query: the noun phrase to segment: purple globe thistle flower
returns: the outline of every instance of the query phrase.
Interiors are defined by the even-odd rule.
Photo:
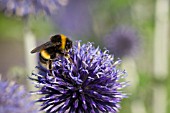
[[[8,14],[15,15],[23,17],[28,16],[30,14],[36,14],[40,12],[43,12],[47,14],[56,13],[57,9],[63,5],[62,0],[0,0],[0,9],[4,11]]]
[[[105,37],[103,43],[104,41],[104,46],[106,46],[109,51],[118,57],[122,57],[131,55],[132,56],[136,53],[139,47],[139,36],[136,30],[132,29],[131,27],[125,26],[120,26],[116,28],[110,33],[110,34]]]
[[[121,89],[128,84],[125,82],[119,82],[119,80],[126,75],[126,72],[120,70],[116,67],[120,62],[120,60],[114,61],[113,55],[109,55],[107,49],[103,52],[98,48],[93,47],[91,43],[84,44],[80,47],[80,42],[77,42],[69,52],[70,56],[69,60],[63,57],[57,59],[54,63],[54,67],[51,74],[48,70],[44,69],[41,67],[39,67],[40,72],[39,74],[33,73],[33,75],[37,76],[37,79],[31,78],[34,82],[39,90],[31,93],[35,94],[39,94],[43,96],[36,101],[38,102],[42,102],[41,109],[49,113],[63,113],[67,112],[72,113],[84,113],[86,112],[91,113],[108,112],[117,113],[120,108],[120,103],[122,99],[126,97],[126,94],[122,93]]]
[[[18,85],[13,82],[4,82],[0,81],[0,113],[38,113],[38,110],[35,109],[35,106],[32,101],[31,103],[30,97],[23,88],[23,87]]]

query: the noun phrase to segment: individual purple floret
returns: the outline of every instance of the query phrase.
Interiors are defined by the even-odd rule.
[[[30,95],[27,94],[30,94],[26,92],[23,88],[23,87],[18,85],[13,82],[4,82],[0,81],[0,113],[38,113],[38,110],[36,110],[35,106],[31,100]]]
[[[119,90],[127,86],[127,82],[119,82],[119,80],[125,76],[126,72],[116,68],[119,63],[120,65],[120,60],[114,62],[114,57],[108,53],[107,49],[103,52],[98,48],[100,47],[95,48],[91,43],[80,45],[80,42],[78,41],[69,52],[70,56],[70,60],[63,57],[59,58],[53,63],[54,67],[52,71],[52,75],[50,75],[49,70],[43,69],[42,67],[38,67],[41,74],[32,73],[35,76],[37,76],[37,79],[32,79],[36,85],[37,91],[31,93],[36,94],[43,96],[36,101],[42,103],[41,108],[44,111],[48,113],[66,113],[64,112],[73,113],[91,113],[108,112],[117,113],[120,108],[120,103],[122,99],[126,97],[126,94]]]

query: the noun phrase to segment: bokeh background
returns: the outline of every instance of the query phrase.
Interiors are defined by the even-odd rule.
[[[35,67],[37,64],[37,55],[31,55],[30,52],[33,48],[42,43],[48,41],[50,36],[54,34],[62,33],[66,35],[74,41],[76,40],[80,40],[84,43],[89,42],[87,41],[94,42],[95,47],[99,46],[102,50],[106,48],[110,51],[110,54],[114,54],[116,60],[119,58],[122,60],[121,68],[126,70],[128,74],[125,81],[129,81],[130,86],[126,88],[125,92],[130,96],[121,102],[121,106],[120,113],[170,113],[170,61],[170,28],[169,24],[170,20],[170,0],[106,0],[108,1],[100,0],[56,0],[59,4],[49,3],[50,2],[44,3],[45,8],[41,9],[39,5],[35,5],[31,13],[28,10],[29,8],[22,4],[13,4],[18,1],[16,0],[12,2],[9,0],[0,0],[0,7],[1,10],[0,15],[0,75],[2,80],[13,80],[20,84],[25,85],[28,89],[32,89],[32,87],[28,81],[28,76],[30,76],[32,71],[35,71]],[[18,0],[19,1],[25,1],[23,0]]]

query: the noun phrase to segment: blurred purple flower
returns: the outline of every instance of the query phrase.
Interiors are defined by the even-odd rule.
[[[0,113],[38,113],[38,110],[35,110],[35,106],[32,101],[31,103],[30,97],[23,88],[24,87],[22,87],[18,85],[13,82],[4,82],[0,81]]]
[[[45,12],[47,14],[56,13],[56,12],[58,8],[59,7],[63,5],[62,1],[64,0],[0,0],[0,9],[4,11],[8,14],[13,15],[22,16],[20,17],[28,16],[30,14],[36,14],[40,12]]]
[[[89,2],[91,1],[81,0],[71,0],[67,6],[60,10],[59,10],[57,14],[52,16],[52,19],[54,23],[59,30],[65,34],[67,34],[76,37],[89,36],[89,34],[91,34],[93,30],[92,29],[92,19],[89,10]]]
[[[104,46],[112,53],[116,56],[118,57],[122,57],[131,55],[133,56],[137,51],[139,47],[139,36],[136,30],[131,28],[132,27],[124,26],[120,26],[116,28],[110,33],[110,34],[105,37],[103,43],[104,41]]]
[[[93,47],[92,43],[83,44],[81,47],[80,42],[77,42],[69,53],[70,55],[70,60],[63,57],[57,59],[54,63],[54,67],[52,71],[52,77],[48,70],[38,67],[38,69],[43,72],[40,74],[33,73],[33,75],[39,77],[36,79],[30,78],[35,82],[36,86],[39,90],[31,93],[35,94],[39,94],[43,96],[36,101],[38,102],[42,102],[41,109],[49,113],[63,113],[67,112],[72,113],[82,113],[86,112],[91,113],[108,112],[117,113],[120,108],[119,104],[123,98],[127,96],[119,90],[123,88],[128,84],[125,82],[119,82],[120,79],[126,75],[126,72],[120,70],[116,67],[120,62],[120,60],[114,61],[113,55],[109,55],[107,49],[103,52],[98,48]]]

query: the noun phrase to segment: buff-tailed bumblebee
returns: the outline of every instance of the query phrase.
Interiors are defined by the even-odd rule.
[[[47,42],[37,47],[30,52],[33,53],[39,52],[39,58],[41,65],[45,66],[51,73],[51,71],[53,68],[53,64],[52,64],[55,59],[59,56],[63,56],[66,57],[70,56],[68,54],[69,51],[72,47],[72,41],[66,36],[62,34],[56,34],[58,35],[51,36],[50,41]]]

